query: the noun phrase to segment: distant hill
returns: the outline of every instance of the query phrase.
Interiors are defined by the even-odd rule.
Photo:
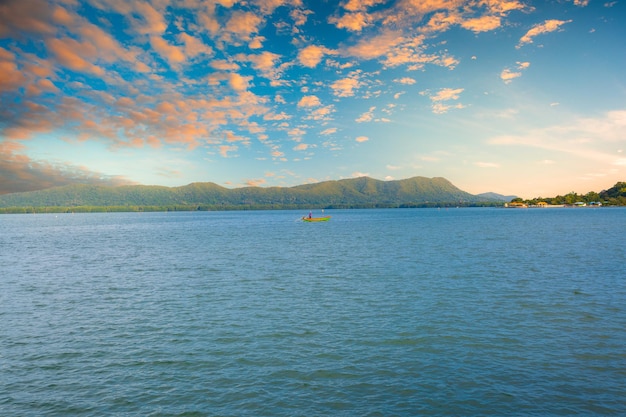
[[[382,181],[366,177],[356,178],[302,185],[291,187],[248,187],[229,189],[210,182],[189,184],[185,186],[173,187],[136,185],[115,187],[87,185],[71,185],[30,192],[8,194],[0,196],[0,208],[19,207],[64,207],[68,208],[89,206],[96,207],[149,207],[172,208],[197,207],[197,209],[244,208],[341,208],[368,207],[404,207],[492,203],[500,200],[485,196],[481,197],[464,192],[443,178],[414,177],[409,179],[390,181]]]
[[[509,202],[513,199],[518,197],[514,195],[511,195],[507,196],[492,192],[488,192],[484,193],[478,194],[475,196],[486,199],[486,201],[496,201],[505,202]]]

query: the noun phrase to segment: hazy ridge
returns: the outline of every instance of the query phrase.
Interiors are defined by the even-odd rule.
[[[126,206],[204,206],[208,209],[224,207],[276,207],[313,207],[342,208],[375,206],[420,206],[434,204],[467,204],[490,203],[503,201],[496,196],[476,196],[461,190],[444,178],[415,177],[401,180],[383,181],[365,177],[332,181],[288,187],[246,187],[229,189],[210,182],[195,183],[178,187],[136,185],[119,187],[87,185],[71,185],[30,192],[8,194],[0,196],[0,207],[64,207],[95,206],[99,207]]]

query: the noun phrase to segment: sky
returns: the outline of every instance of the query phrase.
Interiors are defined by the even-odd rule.
[[[229,188],[248,186],[281,187],[364,176],[386,181],[417,177],[443,177],[470,194],[494,192],[528,198],[600,191],[626,179],[626,0],[391,0],[205,0],[0,0],[0,194],[77,183],[181,186],[194,182],[213,182]]]

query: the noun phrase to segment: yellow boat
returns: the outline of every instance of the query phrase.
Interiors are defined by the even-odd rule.
[[[328,221],[331,217],[332,216],[316,217],[308,217],[304,216],[306,217],[302,217],[302,221],[309,222],[321,222]]]

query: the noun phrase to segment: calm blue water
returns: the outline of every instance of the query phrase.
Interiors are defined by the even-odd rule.
[[[334,210],[329,223],[310,224],[297,221],[305,212],[288,211],[0,215],[0,416],[46,415],[329,416],[488,415],[626,415],[626,209],[595,209],[490,209]]]

